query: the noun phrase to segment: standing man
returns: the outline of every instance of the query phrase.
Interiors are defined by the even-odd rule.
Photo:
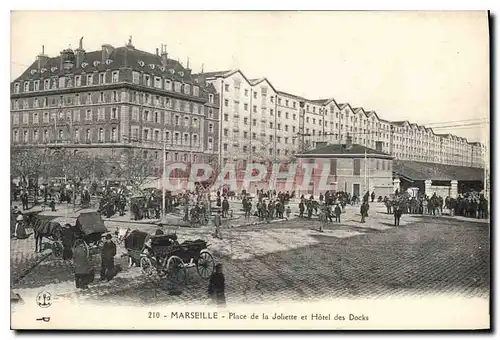
[[[215,232],[215,233],[214,237],[217,238],[222,239],[222,237],[220,231],[221,221],[222,223],[221,213],[222,212],[218,211],[214,218]]]
[[[396,202],[393,209],[394,213],[394,226],[399,226],[400,224],[400,219],[402,215],[402,207],[400,202]]]
[[[340,218],[341,214],[341,210],[342,211],[340,206],[338,202],[335,207],[335,211],[334,209],[335,215],[335,222],[341,223],[339,222],[341,222]]]
[[[213,303],[217,305],[222,307],[226,305],[225,292],[225,279],[224,275],[222,271],[222,264],[218,263],[215,268],[215,272],[210,276],[208,290],[208,295],[211,299]]]
[[[361,223],[365,223],[365,219],[368,215],[368,210],[369,208],[368,201],[364,201],[361,206],[360,210],[361,216]]]
[[[101,268],[100,277],[101,281],[105,280],[109,281],[113,278],[114,274],[114,257],[116,254],[116,246],[112,239],[111,234],[107,234],[105,242],[101,250]]]
[[[227,216],[229,209],[229,203],[226,196],[224,196],[224,198],[222,202],[222,217],[229,217]]]
[[[87,289],[89,284],[94,281],[94,271],[90,263],[88,256],[86,247],[81,243],[75,247],[73,251],[73,255],[75,275],[75,280],[76,288],[83,289]]]
[[[375,195],[374,190],[371,195],[371,201],[373,204],[375,197]]]

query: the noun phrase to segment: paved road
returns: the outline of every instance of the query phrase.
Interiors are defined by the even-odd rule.
[[[223,263],[227,285],[227,299],[229,303],[275,301],[301,298],[378,296],[404,294],[449,293],[465,295],[488,296],[489,286],[489,228],[485,222],[456,221],[457,219],[403,216],[401,228],[392,228],[392,216],[373,211],[366,224],[360,224],[357,209],[350,209],[344,216],[343,224],[328,226],[324,233],[317,232],[318,222],[299,219],[291,221],[230,229],[225,229],[223,240],[212,239],[209,228],[196,229],[186,228],[177,229],[180,240],[202,238],[209,240],[211,248],[219,262]],[[142,276],[138,268],[127,269],[111,282],[93,284],[87,292],[75,291],[71,263],[50,258],[45,260],[13,287],[21,294],[38,291],[42,286],[62,297],[126,303],[139,302],[143,303],[163,301],[170,302],[197,303],[205,299],[206,282],[200,279],[193,269],[181,296],[170,296],[162,282]],[[107,222],[111,226],[120,226],[115,222]],[[153,227],[141,226],[149,232]],[[125,259],[117,260],[125,265]],[[100,266],[96,258],[96,269]]]

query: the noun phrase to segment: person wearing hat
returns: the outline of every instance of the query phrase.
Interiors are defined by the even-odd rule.
[[[114,257],[116,254],[116,246],[112,239],[111,234],[107,234],[105,238],[104,244],[101,250],[101,266],[100,279],[109,281],[113,278],[114,274]]]
[[[218,263],[215,267],[215,272],[210,276],[208,290],[208,294],[209,298],[211,298],[213,303],[214,303],[218,306],[226,306],[225,291],[225,280],[224,275],[222,271],[222,264]]]
[[[28,237],[26,233],[25,227],[24,218],[22,214],[19,214],[16,219],[16,223],[14,231],[14,237],[16,237],[18,239],[24,239]]]

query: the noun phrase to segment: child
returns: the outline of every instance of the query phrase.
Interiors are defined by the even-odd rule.
[[[291,214],[291,210],[290,206],[287,206],[286,211],[287,220],[289,220]]]

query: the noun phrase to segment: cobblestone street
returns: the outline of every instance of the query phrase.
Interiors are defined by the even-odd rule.
[[[341,224],[330,223],[322,234],[315,230],[320,226],[317,220],[295,219],[287,221],[240,226],[235,222],[228,223],[223,231],[223,240],[215,239],[211,236],[213,228],[170,228],[177,231],[180,242],[199,238],[206,239],[217,261],[223,263],[226,280],[226,295],[229,303],[248,302],[256,303],[294,299],[310,299],[324,297],[371,297],[404,294],[446,293],[487,297],[489,293],[489,229],[486,221],[462,221],[446,217],[438,218],[404,215],[399,228],[392,227],[392,216],[384,214],[382,205],[374,204],[366,223],[360,224],[359,207],[348,207]],[[126,251],[119,246],[117,261],[126,269],[110,282],[102,283],[96,280],[87,291],[76,291],[71,261],[63,261],[50,256],[44,259],[32,258],[34,241],[31,236],[28,240],[12,240],[11,261],[13,271],[22,267],[19,263],[42,261],[12,286],[19,295],[36,295],[42,288],[61,298],[95,299],[116,304],[167,302],[198,303],[205,301],[207,282],[201,279],[194,269],[188,269],[188,281],[180,296],[171,296],[160,280],[144,277],[138,268],[127,269],[126,259],[119,256]],[[129,227],[149,231],[156,229],[153,225],[133,225],[116,221],[106,221],[109,230],[118,227]],[[96,272],[100,272],[98,256],[94,261]]]

